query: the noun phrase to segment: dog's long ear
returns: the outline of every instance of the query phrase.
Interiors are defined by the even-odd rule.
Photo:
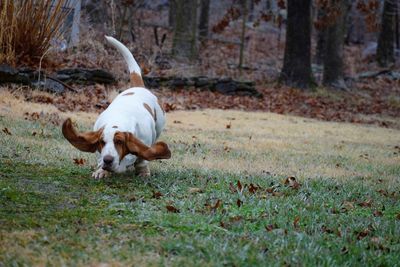
[[[62,132],[65,138],[75,147],[80,150],[84,152],[91,152],[91,153],[95,152],[98,146],[102,133],[103,129],[99,129],[98,131],[79,133],[75,130],[72,124],[72,122],[70,118],[69,118],[63,123],[62,128]]]
[[[126,144],[128,149],[130,153],[138,156],[144,159],[149,161],[159,159],[169,159],[171,156],[171,152],[169,149],[167,144],[163,142],[158,142],[149,147],[144,144],[132,134],[130,133],[126,133]]]

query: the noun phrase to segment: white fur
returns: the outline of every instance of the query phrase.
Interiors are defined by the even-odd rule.
[[[106,171],[102,170],[104,156],[109,155],[113,156],[114,160],[112,168],[113,172],[125,172],[128,168],[133,167],[137,157],[131,154],[127,155],[119,162],[119,156],[114,144],[113,140],[115,132],[130,132],[137,138],[146,145],[150,146],[155,143],[165,125],[165,115],[158,103],[157,97],[148,90],[141,87],[132,87],[119,94],[112,102],[99,116],[94,126],[95,132],[103,127],[103,138],[105,145],[100,154],[97,151],[98,159],[98,165],[99,169],[92,175],[96,178],[101,178],[106,175]],[[118,41],[111,37],[106,36],[107,40],[121,52],[128,64],[131,74],[132,70],[140,75],[140,69],[134,58],[127,48]],[[155,111],[157,120],[156,123],[148,110],[143,106],[145,102],[151,109]],[[141,165],[148,164],[145,160]],[[135,94],[124,95],[128,93],[133,93]]]
[[[105,36],[106,40],[115,48],[121,53],[125,60],[128,66],[130,74],[131,73],[136,73],[140,75],[141,77],[141,70],[139,66],[131,53],[127,47],[120,42],[114,38],[109,36]]]

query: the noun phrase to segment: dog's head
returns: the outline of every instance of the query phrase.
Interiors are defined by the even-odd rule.
[[[62,132],[64,136],[73,146],[82,151],[93,153],[97,151],[101,154],[101,167],[108,171],[115,171],[118,167],[122,159],[128,154],[132,154],[145,160],[168,159],[171,157],[171,153],[166,143],[162,142],[158,142],[149,147],[144,144],[131,133],[129,132],[123,132],[113,127],[109,128],[104,127],[96,131],[85,132],[81,133],[77,132],[73,127],[71,119],[68,118],[63,124],[62,128]]]

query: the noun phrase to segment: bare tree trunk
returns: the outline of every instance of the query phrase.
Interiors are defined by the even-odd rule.
[[[394,45],[395,29],[394,25],[395,21],[395,12],[397,12],[397,0],[385,0],[384,5],[382,16],[381,25],[381,29],[379,34],[377,52],[377,60],[378,64],[382,67],[386,67],[391,64],[395,62],[394,55]]]
[[[242,0],[242,19],[240,43],[239,60],[239,68],[240,72],[242,71],[244,59],[244,53],[245,41],[246,23],[248,13],[247,4],[247,0]]]
[[[280,76],[280,81],[287,85],[302,88],[309,88],[313,83],[311,67],[311,0],[288,0],[288,11],[287,22],[286,39],[284,59],[284,64]]]
[[[396,48],[399,49],[400,49],[400,39],[399,22],[399,11],[397,6],[395,13],[395,32]]]
[[[176,10],[176,0],[169,0],[169,8],[168,19],[169,27],[174,28],[175,26]]]
[[[324,54],[326,37],[326,32],[324,28],[322,27],[319,29],[317,29],[317,41],[315,59],[315,63],[319,65],[322,65],[323,63]],[[318,8],[317,14],[318,20],[323,20],[325,15],[325,13],[323,9],[322,8]]]
[[[176,9],[176,13],[174,29],[174,34],[172,51],[173,55],[177,58],[193,59],[197,57],[197,38],[196,34],[197,24],[197,0],[175,0]]]
[[[199,28],[199,36],[203,39],[207,37],[208,37],[209,17],[210,4],[210,0],[200,0],[200,9]]]
[[[327,27],[326,32],[326,42],[324,60],[323,83],[326,86],[334,87],[340,89],[347,89],[346,85],[344,81],[344,73],[343,52],[345,33],[345,26],[346,16],[348,9],[348,4],[347,0],[335,0],[331,2],[331,10],[336,10],[338,11],[334,21]]]

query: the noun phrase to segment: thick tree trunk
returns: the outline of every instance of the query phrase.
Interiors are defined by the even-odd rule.
[[[169,27],[174,28],[175,26],[176,10],[176,0],[169,0],[169,8],[168,19]]]
[[[286,39],[284,59],[284,64],[280,76],[280,81],[290,86],[302,88],[309,88],[313,83],[311,67],[311,0],[288,0],[288,11],[287,22]]]
[[[172,51],[173,55],[177,58],[186,59],[192,59],[196,58],[197,54],[197,38],[196,34],[197,22],[197,0],[175,0],[176,9],[176,13],[174,29],[174,34]]]
[[[203,39],[208,37],[209,17],[210,4],[210,0],[200,0],[200,9],[199,28],[199,36]]]
[[[315,63],[319,65],[322,65],[323,63],[324,54],[326,37],[326,32],[324,28],[323,27],[319,27],[321,28],[317,29],[317,41],[315,59]],[[323,9],[321,8],[319,8],[317,12],[317,17],[318,21],[323,20],[325,16],[325,13]]]
[[[326,29],[326,38],[324,58],[323,84],[330,87],[334,87],[340,89],[346,89],[346,85],[344,81],[344,73],[343,52],[345,33],[345,26],[346,16],[348,9],[348,4],[347,0],[336,0],[331,2],[331,6],[332,10],[338,10],[338,12],[334,19]]]
[[[397,0],[385,0],[384,5],[382,16],[381,25],[381,29],[379,34],[377,52],[377,58],[378,64],[382,67],[386,67],[391,64],[395,62],[394,55],[394,48],[395,26],[395,13],[397,10]]]

